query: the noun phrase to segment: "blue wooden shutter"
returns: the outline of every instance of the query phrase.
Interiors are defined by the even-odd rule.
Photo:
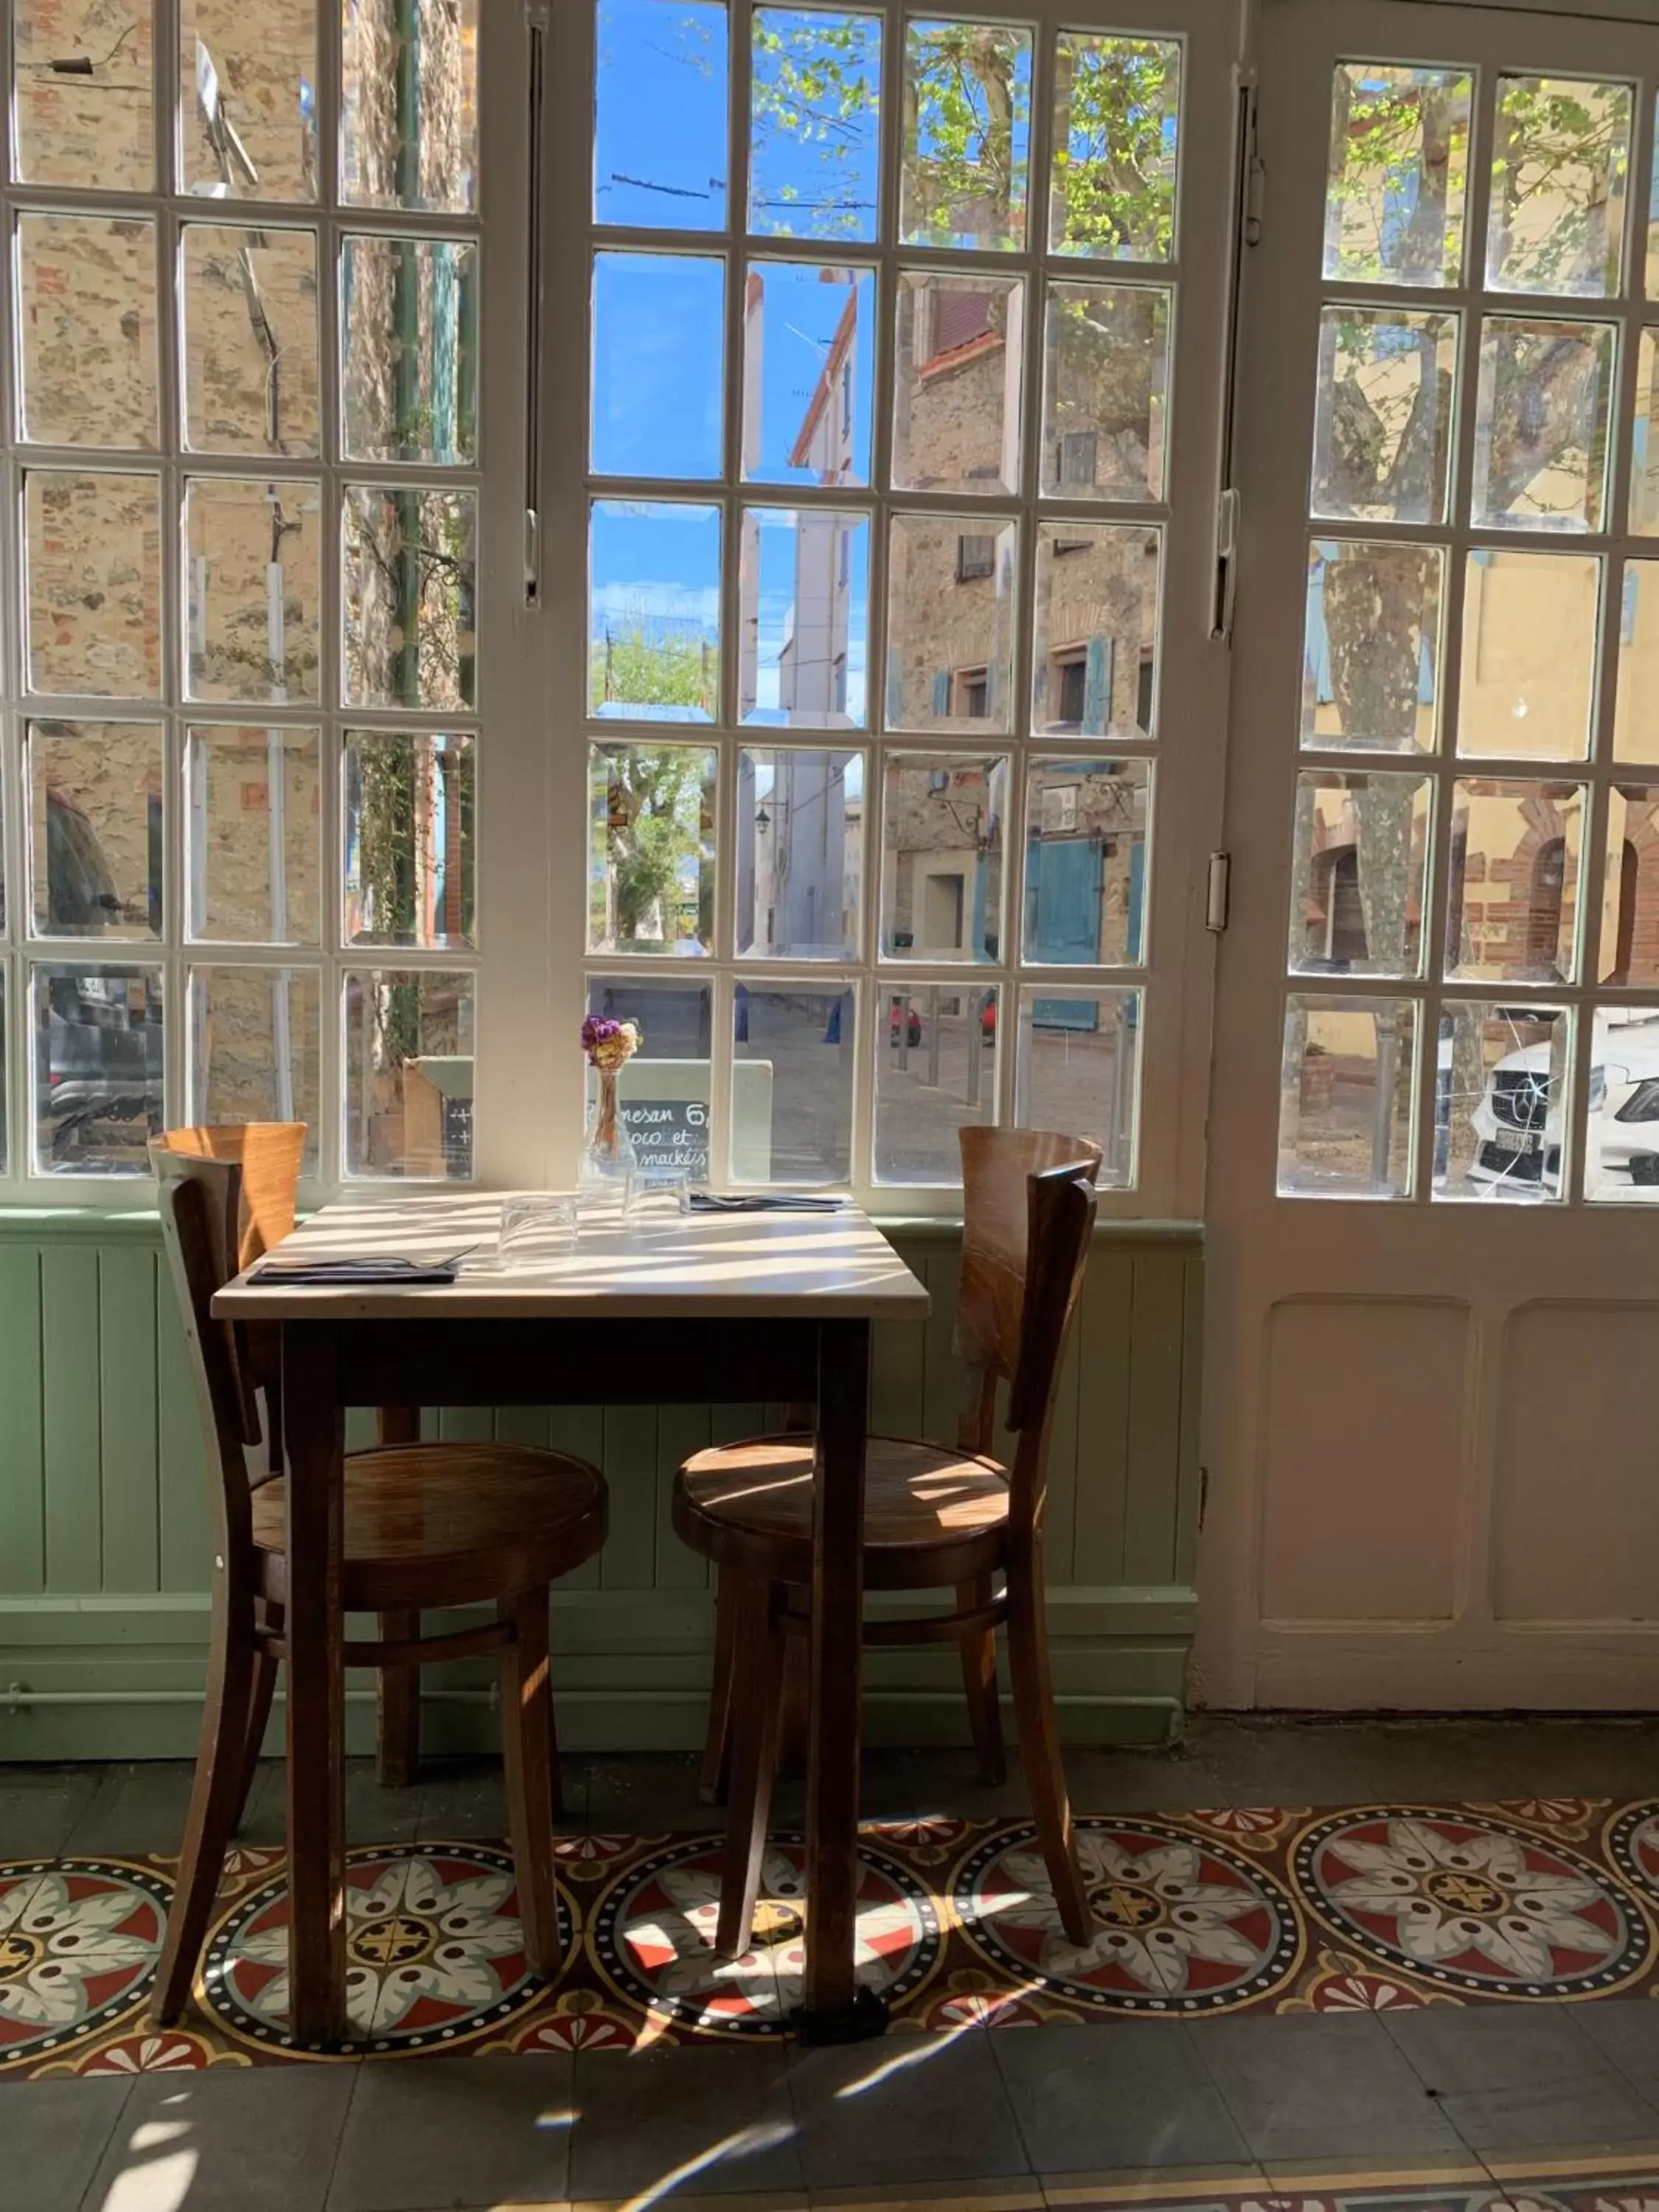
[[[1087,646],[1082,734],[1098,737],[1106,733],[1109,717],[1112,688],[1113,640],[1097,637],[1091,639]]]

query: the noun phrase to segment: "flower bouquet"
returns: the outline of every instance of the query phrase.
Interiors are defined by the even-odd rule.
[[[622,1191],[636,1164],[635,1150],[618,1112],[617,1081],[620,1072],[641,1046],[641,1035],[637,1024],[592,1015],[584,1021],[580,1033],[582,1047],[597,1078],[597,1091],[591,1104],[579,1178],[583,1188]]]

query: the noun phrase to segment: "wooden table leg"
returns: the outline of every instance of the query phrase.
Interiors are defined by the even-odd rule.
[[[806,1796],[807,1912],[804,2003],[794,2024],[805,2042],[848,2042],[882,2033],[888,2010],[881,1998],[858,1985],[854,1975],[860,1752],[863,1510],[869,1361],[869,1328],[863,1321],[833,1321],[819,1324],[818,1468],[815,1494],[814,1569],[811,1604],[809,1764]]]
[[[343,1629],[342,1598],[343,1411],[337,1402],[335,1334],[328,1324],[299,1322],[283,1326],[283,1368],[288,1470],[286,1643],[290,2018],[293,2035],[301,2045],[341,2039],[345,2036]]]

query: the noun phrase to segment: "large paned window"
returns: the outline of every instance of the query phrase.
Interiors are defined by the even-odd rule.
[[[1279,1179],[1282,1194],[1546,1204],[1659,1199],[1659,179],[1654,179],[1651,93],[1622,80],[1355,58],[1334,70],[1318,334],[1318,398],[1309,485],[1300,767],[1296,777]]]
[[[169,1121],[296,1117],[309,1124],[313,1177],[466,1175],[471,1165],[480,303],[477,6],[472,0],[15,0],[7,11],[9,356],[3,883],[7,954],[0,969],[9,1182],[144,1176],[146,1140]]]

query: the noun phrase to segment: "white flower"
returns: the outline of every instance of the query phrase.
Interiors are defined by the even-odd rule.
[[[0,2016],[44,2027],[75,2027],[88,2016],[88,1981],[111,1973],[135,1973],[153,1963],[160,1946],[142,1936],[119,1932],[118,1924],[131,1917],[139,1900],[127,1889],[108,1889],[72,1898],[63,1876],[52,1871],[0,1893]]]
[[[1043,1929],[1040,1969],[1058,1978],[1076,1979],[1109,1966],[1120,1968],[1148,1992],[1165,1996],[1185,1990],[1192,1960],[1253,1971],[1261,1961],[1257,1945],[1231,1923],[1263,1906],[1261,1895],[1241,1883],[1221,1885],[1202,1880],[1200,1848],[1184,1842],[1164,1843],[1135,1856],[1098,1831],[1083,1830],[1077,1836],[1079,1861],[1096,1917],[1096,1934],[1087,1945],[1077,1946],[1062,1931],[1046,1867],[1036,1851],[1010,1852],[1001,1865],[1020,1895],[998,1895],[993,1909],[999,1922]]]

